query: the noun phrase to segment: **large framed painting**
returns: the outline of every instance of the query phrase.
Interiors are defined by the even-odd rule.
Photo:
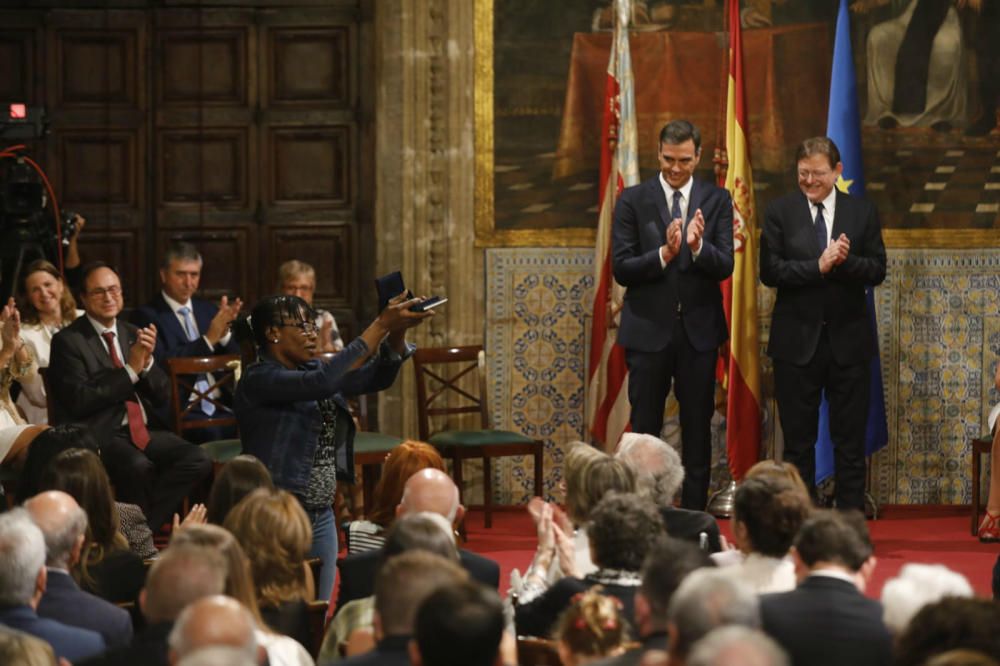
[[[851,4],[852,37],[857,74],[867,195],[878,204],[888,246],[904,247],[1000,247],[1000,142],[995,115],[1000,78],[987,74],[1000,60],[1000,3],[944,3],[925,0],[859,0]],[[475,0],[475,180],[477,244],[481,246],[592,246],[597,222],[600,123],[611,34],[611,0]],[[794,148],[803,138],[825,133],[835,16],[839,0],[743,0],[744,55],[752,158],[759,211],[773,198],[794,187]],[[723,26],[723,0],[634,0],[630,41],[634,74],[642,178],[656,175],[656,137],[663,124],[674,118],[688,118],[702,129],[703,144],[699,176],[713,179],[714,158],[723,142],[727,37]]]

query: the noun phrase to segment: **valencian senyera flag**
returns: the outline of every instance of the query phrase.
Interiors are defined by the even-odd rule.
[[[843,172],[836,185],[842,192],[861,197],[865,195],[862,161],[860,123],[847,0],[840,0],[836,29],[828,115],[827,134],[840,149]],[[869,319],[876,345],[870,366],[870,399],[867,416],[865,450],[867,457],[887,445],[888,437],[880,360],[877,347],[877,332],[874,303],[874,287],[867,287],[866,292]],[[824,395],[821,406],[816,455],[816,479],[819,483],[832,475],[834,470],[832,441],[829,430],[829,407]]]
[[[727,396],[726,442],[729,468],[734,480],[741,481],[747,470],[758,460],[761,435],[760,404],[760,371],[756,288],[757,244],[753,184],[749,148],[740,21],[738,0],[728,0],[727,12],[730,38],[726,114],[726,148],[728,163],[724,186],[732,195],[734,210],[734,270],[732,276],[722,283],[723,302],[730,334],[727,350],[723,350],[723,383]]]
[[[618,321],[625,290],[613,279],[611,257],[611,235],[615,203],[622,190],[639,182],[634,84],[629,47],[628,26],[631,10],[631,0],[615,0],[615,29],[607,73],[603,112],[601,139],[599,214],[595,252],[595,290],[590,348],[587,406],[587,423],[592,436],[608,449],[613,449],[628,426],[630,410],[627,394],[627,370],[624,349],[616,343]]]

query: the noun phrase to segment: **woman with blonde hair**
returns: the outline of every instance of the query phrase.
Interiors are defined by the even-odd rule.
[[[258,644],[265,647],[271,666],[313,666],[314,661],[303,645],[291,638],[274,632],[268,626],[261,614],[251,573],[250,562],[236,538],[224,528],[210,524],[200,524],[176,531],[171,538],[171,545],[189,544],[211,548],[218,550],[227,563],[225,594],[237,600],[247,608],[257,623],[256,635]]]
[[[33,353],[23,340],[20,315],[12,297],[0,310],[0,462],[9,462],[19,457],[25,453],[31,441],[44,430],[44,426],[30,425],[20,416],[10,396],[10,387],[14,381],[25,382],[37,377],[37,366]]]
[[[396,507],[400,503],[407,480],[417,472],[424,469],[430,468],[446,471],[444,462],[437,450],[429,444],[414,440],[406,440],[390,451],[383,464],[381,477],[374,491],[372,505],[366,520],[352,521],[348,527],[348,554],[380,549],[385,544],[385,533],[392,526],[396,516]]]
[[[601,594],[601,586],[597,586],[578,595],[560,617],[555,633],[560,660],[563,666],[578,666],[618,655],[624,652],[628,636],[628,630],[622,615],[622,604],[618,599]]]
[[[47,260],[42,259],[31,262],[24,273],[19,301],[22,318],[22,338],[34,355],[40,368],[48,368],[52,338],[60,330],[77,319],[84,311],[79,310],[70,290],[55,266]],[[16,404],[24,411],[28,423],[48,424],[47,399],[44,384],[40,375],[36,375],[21,381],[22,391]]]
[[[315,598],[314,583],[306,559],[313,538],[309,518],[295,496],[284,490],[257,489],[239,502],[229,513],[223,526],[234,535],[249,558],[256,596],[262,617],[274,629],[297,640],[304,646],[312,645],[307,603]]]

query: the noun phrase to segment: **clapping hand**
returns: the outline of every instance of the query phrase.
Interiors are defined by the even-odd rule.
[[[155,325],[150,324],[149,326],[137,330],[138,335],[134,344],[130,347],[128,355],[128,364],[137,375],[141,373],[147,367],[155,349],[157,333]]]
[[[838,238],[829,245],[823,252],[819,260],[819,266],[821,274],[826,274],[835,267],[843,263],[848,257],[850,246],[850,240],[843,232]]]
[[[670,262],[679,253],[680,248],[682,225],[682,220],[676,218],[671,222],[666,231],[665,238],[666,243],[660,249],[662,259],[665,264]]]
[[[3,347],[8,349],[13,347],[20,337],[20,315],[12,296],[0,312],[0,336],[2,336]]]
[[[232,323],[239,314],[243,304],[240,298],[236,298],[230,303],[227,297],[223,296],[220,300],[218,310],[216,314],[211,321],[205,336],[210,344],[213,346],[226,335]]]
[[[686,241],[692,254],[696,253],[700,248],[704,233],[705,221],[701,209],[698,209],[687,228]]]

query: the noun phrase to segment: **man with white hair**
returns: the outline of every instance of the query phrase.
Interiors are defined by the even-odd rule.
[[[789,661],[787,656],[777,643],[760,631],[736,625],[714,629],[694,645],[687,662],[688,666],[789,666]]]
[[[757,629],[761,626],[760,610],[757,596],[752,589],[741,581],[734,579],[722,570],[704,568],[692,572],[680,585],[670,601],[668,612],[669,651],[671,666],[687,664],[688,657],[695,643],[718,627],[736,625]]]
[[[38,615],[68,625],[99,632],[109,648],[125,645],[131,640],[133,632],[132,621],[127,611],[105,600],[81,590],[69,573],[80,558],[87,526],[87,515],[72,496],[60,491],[46,491],[27,500],[23,505],[43,534],[46,547],[47,586],[37,608]]]
[[[235,599],[222,595],[211,595],[200,599],[186,607],[177,618],[168,638],[170,664],[174,666],[187,656],[201,649],[212,647],[225,647],[232,648],[252,664],[264,664],[267,652],[262,646],[258,646],[255,634],[256,623],[250,612]]]
[[[890,632],[897,636],[903,632],[914,615],[927,604],[935,602],[947,596],[971,598],[975,595],[972,587],[964,576],[942,565],[918,564],[905,564],[897,576],[886,582],[882,590],[881,599],[884,610],[884,621]]]
[[[629,432],[622,435],[614,457],[629,466],[636,474],[637,493],[652,500],[659,508],[668,534],[673,537],[698,543],[712,554],[721,550],[720,531],[714,517],[703,511],[680,508],[674,504],[685,477],[685,472],[679,455],[668,443],[653,435]]]
[[[36,609],[46,587],[47,573],[45,566],[45,544],[42,532],[33,522],[25,509],[19,508],[0,515],[0,624],[40,638],[51,645],[57,657],[74,662],[99,654],[106,648],[102,636],[96,632],[69,626],[37,615]]]
[[[407,480],[401,500],[396,511],[397,518],[416,513],[432,513],[444,517],[454,530],[464,516],[465,510],[460,502],[458,488],[450,477],[440,470],[429,468],[418,471]],[[341,585],[337,600],[337,611],[348,601],[374,595],[376,567],[381,550],[354,553],[338,563]],[[496,590],[499,584],[499,565],[493,560],[460,548],[459,559],[461,564],[469,573],[472,579]]]

